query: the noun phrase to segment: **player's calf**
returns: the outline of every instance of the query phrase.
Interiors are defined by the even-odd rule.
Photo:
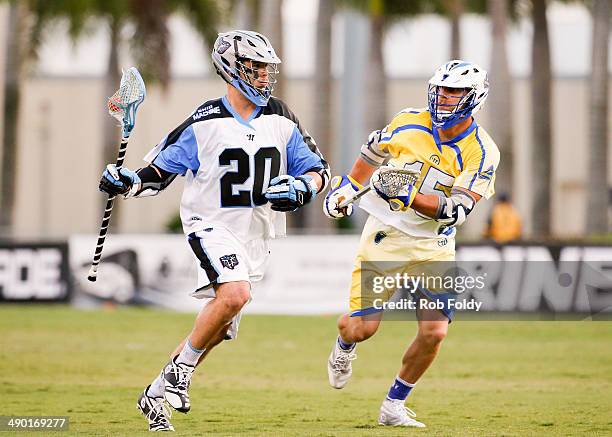
[[[373,314],[365,316],[352,316],[348,314],[341,315],[338,321],[338,329],[341,336],[346,342],[354,343],[358,343],[366,340],[373,336],[378,330],[382,317],[382,313],[378,314]]]

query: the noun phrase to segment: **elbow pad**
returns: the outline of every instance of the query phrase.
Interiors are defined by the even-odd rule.
[[[129,197],[143,197],[154,196],[167,187],[175,178],[177,174],[168,172],[152,165],[150,165],[136,171],[141,180],[141,183],[134,192],[129,194]]]
[[[360,157],[366,162],[371,165],[375,167],[379,167],[387,161],[389,157],[389,152],[382,150],[379,144],[382,136],[382,131],[377,130],[370,133],[367,143],[363,144],[361,148],[361,152]]]
[[[463,224],[475,205],[475,201],[467,192],[460,190],[453,190],[450,197],[441,197],[436,218],[437,221],[441,223],[446,227],[459,226]]]

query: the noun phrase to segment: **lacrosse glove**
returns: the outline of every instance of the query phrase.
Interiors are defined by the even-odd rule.
[[[353,211],[353,207],[352,203],[341,210],[337,206],[345,200],[345,199],[352,198],[363,186],[349,175],[333,177],[330,184],[330,190],[326,196],[323,205],[323,211],[326,216],[333,219],[339,219],[351,215]]]
[[[294,211],[313,200],[316,196],[318,188],[312,176],[308,175],[293,177],[289,175],[281,175],[271,180],[270,185],[266,192],[265,196],[272,205],[272,210],[282,212],[289,212]]]
[[[111,196],[123,195],[129,197],[141,183],[140,177],[133,171],[123,167],[118,170],[117,169],[115,164],[108,164],[99,183],[99,190],[107,193]]]

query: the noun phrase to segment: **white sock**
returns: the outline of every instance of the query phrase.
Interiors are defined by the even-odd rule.
[[[148,395],[152,396],[153,397],[163,397],[164,395],[165,388],[163,380],[161,373],[157,377],[151,384],[148,390]]]
[[[206,348],[198,349],[192,346],[189,340],[187,340],[183,348],[180,353],[176,359],[176,363],[177,362],[183,363],[195,367],[201,355],[205,352]]]

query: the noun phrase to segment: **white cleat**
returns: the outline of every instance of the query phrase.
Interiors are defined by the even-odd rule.
[[[399,400],[385,399],[382,404],[379,417],[379,425],[390,426],[399,426],[425,428],[425,424],[415,420],[416,414],[412,410],[405,406],[403,400]]]
[[[356,346],[350,351],[346,351],[340,348],[337,339],[328,360],[328,372],[329,382],[331,386],[337,389],[341,389],[346,385],[352,374],[352,367],[351,362],[357,358],[355,351]]]

